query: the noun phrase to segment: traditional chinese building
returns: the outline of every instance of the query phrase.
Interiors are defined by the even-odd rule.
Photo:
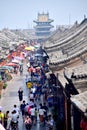
[[[49,36],[51,33],[51,28],[52,28],[54,27],[50,24],[54,21],[53,20],[49,18],[49,13],[46,14],[42,13],[43,14],[38,13],[38,17],[37,20],[32,21],[34,22],[38,25],[35,26],[35,32],[36,36],[45,37]]]

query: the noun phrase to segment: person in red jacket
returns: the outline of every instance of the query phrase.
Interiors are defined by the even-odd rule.
[[[83,116],[81,120],[80,125],[81,130],[87,130],[87,117],[85,116]]]

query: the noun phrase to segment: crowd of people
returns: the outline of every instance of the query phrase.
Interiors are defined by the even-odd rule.
[[[20,114],[21,113],[23,119],[24,125],[25,123],[26,130],[30,130],[32,127],[32,126],[37,124],[37,121],[39,121],[41,127],[45,126],[46,130],[53,130],[54,125],[54,121],[50,110],[51,106],[52,101],[51,103],[49,100],[49,96],[52,95],[52,91],[51,88],[47,87],[47,83],[46,78],[47,77],[43,78],[45,75],[43,71],[42,73],[42,67],[38,72],[37,74],[37,72],[33,72],[33,74],[29,73],[30,74],[25,77],[28,78],[27,76],[29,76],[29,80],[25,80],[26,86],[29,92],[29,100],[28,102],[24,100],[23,99],[24,92],[23,91],[21,87],[19,88],[18,92],[18,96],[20,104],[20,107],[17,107],[16,103],[13,107],[13,109],[10,116],[9,112],[10,113],[9,111],[6,111],[6,114],[5,114],[1,112],[2,114],[1,121],[2,125],[7,129],[5,130],[10,130],[10,128],[14,129],[18,128],[18,122]],[[27,82],[31,82],[31,87],[28,88],[27,84],[29,83]],[[37,80],[32,80],[35,79]],[[30,79],[31,77],[31,81]],[[35,78],[36,77],[38,78]]]
[[[11,112],[8,110],[7,109],[6,113],[3,113],[1,109],[0,112],[0,122],[2,125],[3,127],[4,125],[5,130],[8,130],[13,129],[14,125],[17,127],[19,115],[20,110],[19,109],[16,104],[13,106],[13,110]]]
[[[27,57],[25,57],[26,63],[27,61],[30,65],[31,66],[27,66],[28,74],[26,74],[25,81],[26,86],[29,92],[28,96],[29,100],[28,102],[23,99],[23,97],[24,93],[22,88],[20,87],[17,94],[18,94],[19,101],[20,103],[20,107],[17,106],[17,104],[14,104],[13,109],[12,111],[7,110],[6,113],[3,113],[2,109],[0,109],[0,122],[4,127],[6,130],[15,129],[15,130],[18,129],[18,124],[20,115],[21,113],[23,120],[24,125],[25,123],[26,130],[30,130],[31,129],[33,125],[37,125],[37,122],[39,122],[41,127],[45,126],[46,130],[53,130],[54,124],[54,122],[50,107],[52,102],[49,102],[52,100],[49,100],[52,95],[52,91],[51,88],[48,87],[48,82],[45,74],[46,64],[41,63],[41,61],[37,64],[39,65],[35,67],[34,64],[35,64],[34,62],[30,62],[30,60],[27,55]],[[17,74],[15,71],[16,69],[14,69],[14,71],[15,75],[16,73],[17,75],[19,70],[20,76],[22,75],[24,70],[23,68],[23,64],[18,68],[17,69]]]
[[[40,67],[39,70],[35,70],[35,69],[31,71],[29,71],[29,75],[26,75],[26,79],[25,80],[27,89],[28,87],[29,93],[29,102],[26,102],[24,99],[23,101],[21,105],[20,104],[20,109],[22,113],[22,115],[26,128],[30,130],[32,126],[32,125],[36,125],[38,120],[39,122],[41,127],[44,126],[46,130],[53,130],[54,126],[54,122],[51,111],[50,110],[50,106],[51,102],[49,102],[49,96],[52,95],[52,91],[51,88],[48,87],[46,76],[44,70],[44,68],[42,67]],[[19,100],[23,99],[23,92],[21,89],[19,96]],[[33,69],[33,66],[32,67]]]
[[[60,96],[58,100],[58,92],[59,91],[59,95],[61,92],[60,86],[59,88],[55,89],[58,84],[57,85],[57,80],[55,74],[53,73],[50,74],[48,79],[46,75],[47,65],[45,61],[44,63],[42,59],[39,59],[41,60],[37,62],[37,61],[34,56],[34,53],[32,53],[28,55],[23,59],[26,61],[27,72],[25,78],[25,87],[27,88],[28,94],[28,101],[24,100],[24,92],[22,88],[20,87],[17,93],[18,94],[19,102],[19,106],[16,105],[18,104],[14,104],[12,111],[7,110],[4,114],[1,106],[0,109],[0,128],[1,126],[0,130],[18,130],[19,128],[19,119],[21,114],[23,120],[23,124],[25,125],[26,130],[30,130],[35,126],[39,123],[40,127],[44,127],[45,129],[46,130],[56,130],[54,117],[55,114],[56,114],[57,118],[58,116],[59,115],[55,112],[59,112],[59,114],[61,118],[58,123],[58,128],[62,123],[60,123],[64,121],[63,108],[61,110],[59,102],[62,104],[63,104],[63,101],[61,97],[60,99]],[[20,73],[20,76],[22,76],[24,71],[23,64],[22,64],[18,66],[20,67],[14,67],[14,73],[16,74]],[[87,130],[87,118],[85,118],[83,117],[81,121],[80,126],[81,130]],[[63,128],[62,126],[59,128]],[[55,109],[52,108],[56,107],[55,108]],[[53,113],[56,113],[54,114],[53,116]],[[60,108],[60,111],[57,110],[59,110]],[[36,61],[37,63],[35,63]],[[59,109],[58,108],[59,106]]]

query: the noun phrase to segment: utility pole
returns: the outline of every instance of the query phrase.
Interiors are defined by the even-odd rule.
[[[71,24],[71,15],[69,13],[69,27]]]

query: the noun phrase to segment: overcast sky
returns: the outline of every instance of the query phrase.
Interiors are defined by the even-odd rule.
[[[49,16],[51,20],[52,19],[55,21],[51,24],[55,27],[57,26],[55,25],[63,25],[74,24],[76,20],[79,22],[81,22],[83,19],[85,14],[87,17],[87,0],[0,0],[0,30],[6,27],[6,28],[13,29],[21,29],[32,28],[37,24],[33,23],[33,20],[36,20],[37,18],[38,13],[45,13],[49,12]]]

